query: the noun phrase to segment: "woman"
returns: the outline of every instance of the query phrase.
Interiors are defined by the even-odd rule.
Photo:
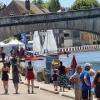
[[[4,94],[7,94],[8,92],[8,82],[9,78],[8,74],[10,71],[9,67],[6,65],[8,64],[4,62],[4,65],[2,69],[2,79],[5,92]]]
[[[93,85],[95,89],[95,93],[97,100],[100,100],[100,71],[98,71],[95,76],[94,80]]]
[[[33,91],[34,85],[34,81],[35,77],[33,67],[31,63],[31,61],[29,61],[28,64],[27,68],[26,66],[25,77],[27,78],[28,84],[28,92],[30,95],[30,83],[31,81],[32,89],[32,93],[34,93],[34,89]]]
[[[15,90],[15,93],[18,94],[18,89],[19,77],[19,72],[18,68],[17,59],[15,55],[14,54],[12,60],[11,58],[12,70],[12,77]]]
[[[19,72],[17,64],[16,66],[15,64],[12,68],[12,74],[13,80],[15,91],[16,94],[18,94],[18,90],[19,78]]]
[[[65,68],[66,70],[65,66],[62,65],[62,62],[60,62],[60,65],[58,69],[59,75],[59,79],[60,91],[62,91],[62,88],[64,93],[64,89],[67,85],[67,83],[66,73]]]

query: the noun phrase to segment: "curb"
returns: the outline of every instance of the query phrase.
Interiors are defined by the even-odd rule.
[[[40,90],[48,91],[48,92],[56,94],[60,94],[59,93],[58,91],[54,91],[50,90],[40,87]]]
[[[34,88],[39,88],[41,90],[49,92],[54,94],[58,94],[65,97],[71,98],[72,99],[76,99],[74,97],[60,93],[57,91],[49,90],[39,86],[34,86]],[[23,82],[20,84],[28,85],[28,84]]]
[[[76,98],[68,95],[62,94],[60,95],[66,97],[73,99],[74,99]]]
[[[60,93],[58,91],[54,91],[50,90],[40,87],[40,91],[41,90],[47,91],[51,93],[58,94],[60,95]],[[62,96],[67,97],[72,99],[76,99],[74,97],[67,95],[61,94],[61,97]]]

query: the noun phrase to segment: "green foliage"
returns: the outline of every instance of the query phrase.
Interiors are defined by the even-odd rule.
[[[100,44],[100,40],[96,40],[98,41],[93,41],[93,44]]]
[[[98,39],[97,44],[100,44],[100,41]]]
[[[76,0],[72,6],[71,9],[75,10],[82,9],[88,9],[92,8],[99,7],[99,4],[97,0]]]
[[[49,11],[49,2],[44,2],[43,7],[47,8]]]
[[[37,4],[41,4],[40,5],[44,3],[43,0],[37,0]]]
[[[32,3],[36,5],[37,4],[37,0],[33,0]]]
[[[60,0],[50,0],[49,3],[49,7],[48,7],[51,12],[55,12],[59,10],[61,7],[59,1]]]
[[[40,6],[48,9],[48,2],[44,2],[43,0],[33,0],[32,3],[36,5],[39,5]]]
[[[36,5],[43,5],[44,4],[43,0],[33,0],[32,3]]]
[[[0,11],[3,7],[3,5],[1,1],[0,2]]]

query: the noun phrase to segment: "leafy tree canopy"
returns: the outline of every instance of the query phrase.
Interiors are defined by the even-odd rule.
[[[33,0],[32,3],[34,3],[36,5],[43,5],[44,3],[44,1],[42,0]]]
[[[99,7],[99,4],[97,0],[76,0],[72,6],[71,9],[75,10],[82,9],[88,9],[92,8]]]
[[[51,12],[55,12],[58,11],[61,7],[59,0],[49,0],[49,4],[48,7],[49,5],[49,9]]]

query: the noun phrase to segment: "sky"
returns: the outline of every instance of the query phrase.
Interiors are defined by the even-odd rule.
[[[59,0],[62,6],[65,7],[71,7],[71,6],[75,0]],[[0,2],[2,2],[6,4],[8,4],[13,0],[0,0]],[[100,0],[98,0],[99,1],[100,3]],[[26,0],[22,0],[24,1]]]

